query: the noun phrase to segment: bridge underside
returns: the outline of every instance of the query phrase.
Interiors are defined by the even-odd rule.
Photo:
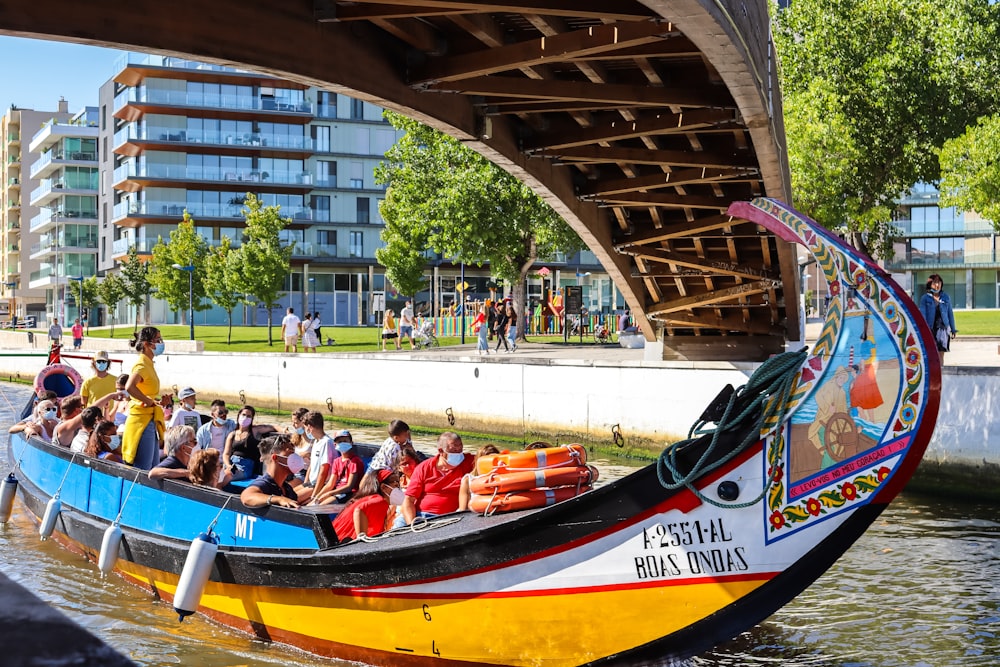
[[[350,94],[415,117],[456,137],[529,184],[572,224],[623,292],[647,341],[663,340],[664,357],[758,359],[780,349],[786,338],[798,339],[797,272],[794,249],[750,223],[724,215],[730,202],[760,196],[790,200],[780,101],[768,36],[767,10],[764,0],[614,0],[544,0],[515,2],[286,0],[132,1],[37,0],[31,3],[0,2],[0,33],[56,39],[190,57],[255,70]]]

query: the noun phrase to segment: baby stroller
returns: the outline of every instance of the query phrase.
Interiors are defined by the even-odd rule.
[[[438,347],[440,344],[434,332],[434,320],[428,319],[423,322],[417,330],[414,343],[416,349],[421,349],[433,347]]]

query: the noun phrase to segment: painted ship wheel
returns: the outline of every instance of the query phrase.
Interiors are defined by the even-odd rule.
[[[847,413],[837,412],[827,421],[825,429],[825,446],[827,453],[833,460],[838,461],[842,460],[845,451],[856,451],[859,438],[859,434],[855,423]]]

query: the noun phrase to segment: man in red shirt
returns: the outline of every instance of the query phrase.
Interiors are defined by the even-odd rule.
[[[416,517],[432,517],[457,511],[459,503],[459,492],[463,476],[472,471],[474,463],[474,455],[463,453],[463,444],[460,436],[452,432],[445,432],[438,438],[438,454],[434,457],[421,462],[415,469],[405,489],[405,498],[402,508],[402,515],[407,525],[412,523]]]

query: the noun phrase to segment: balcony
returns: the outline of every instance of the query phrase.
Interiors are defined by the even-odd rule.
[[[18,243],[9,243],[6,247],[7,253],[15,254],[19,254],[20,251]]]
[[[84,224],[97,222],[97,209],[69,209],[65,211],[61,209],[43,208],[40,213],[32,218],[28,230],[33,233],[42,232],[60,223],[68,223]]]
[[[139,86],[126,88],[114,98],[114,114],[117,118],[134,121],[139,119],[143,112],[168,111],[172,108],[181,107],[218,110],[230,112],[232,117],[246,116],[249,120],[262,112],[275,118],[283,118],[288,122],[305,123],[314,116],[312,103],[292,97],[270,97],[255,95],[196,93],[187,91],[169,90]],[[138,107],[139,113],[130,112],[125,109],[130,106]],[[295,92],[300,89],[288,89]]]
[[[130,238],[122,238],[113,242],[112,250],[112,258],[119,259],[126,257],[131,249],[135,246],[139,255],[151,255],[152,248],[158,243],[158,239],[144,239],[134,240]]]
[[[51,150],[44,153],[33,165],[30,172],[31,178],[42,178],[49,175],[60,167],[67,165],[74,166],[97,166],[98,157],[96,152],[88,152],[76,151],[66,152],[55,150]]]
[[[283,157],[303,158],[314,151],[314,141],[303,134],[289,134],[207,131],[181,129],[173,127],[151,126],[135,123],[129,123],[114,135],[114,151],[121,155],[136,156],[146,149],[179,150],[180,144],[191,151],[197,146],[200,153],[209,152],[208,147],[218,147],[219,154],[253,154]]]
[[[58,200],[67,195],[92,196],[96,198],[98,187],[98,175],[94,172],[93,179],[92,187],[70,187],[70,183],[61,178],[46,179],[42,181],[40,186],[31,193],[29,201],[34,206],[44,206]]]
[[[337,244],[331,244],[307,242],[297,242],[293,253],[293,257],[302,258],[333,258],[337,257]]]
[[[262,188],[271,191],[290,188],[312,189],[312,174],[308,172],[286,171],[267,171],[263,170],[190,167],[186,165],[138,164],[134,161],[129,161],[115,169],[113,179],[114,188],[135,193],[144,187],[159,185],[170,187],[186,182],[203,182],[222,183],[237,189],[244,188],[238,183],[255,184],[248,189]]]
[[[20,145],[20,136],[18,132],[8,132],[6,140],[8,145]]]
[[[8,178],[8,187],[15,189],[20,189],[20,182],[19,178],[15,177],[10,177],[12,178]]]
[[[96,123],[92,124],[81,124],[59,123],[54,120],[50,120],[42,126],[41,130],[34,135],[29,146],[30,152],[41,153],[65,138],[92,138],[97,139],[99,135],[99,129]]]

